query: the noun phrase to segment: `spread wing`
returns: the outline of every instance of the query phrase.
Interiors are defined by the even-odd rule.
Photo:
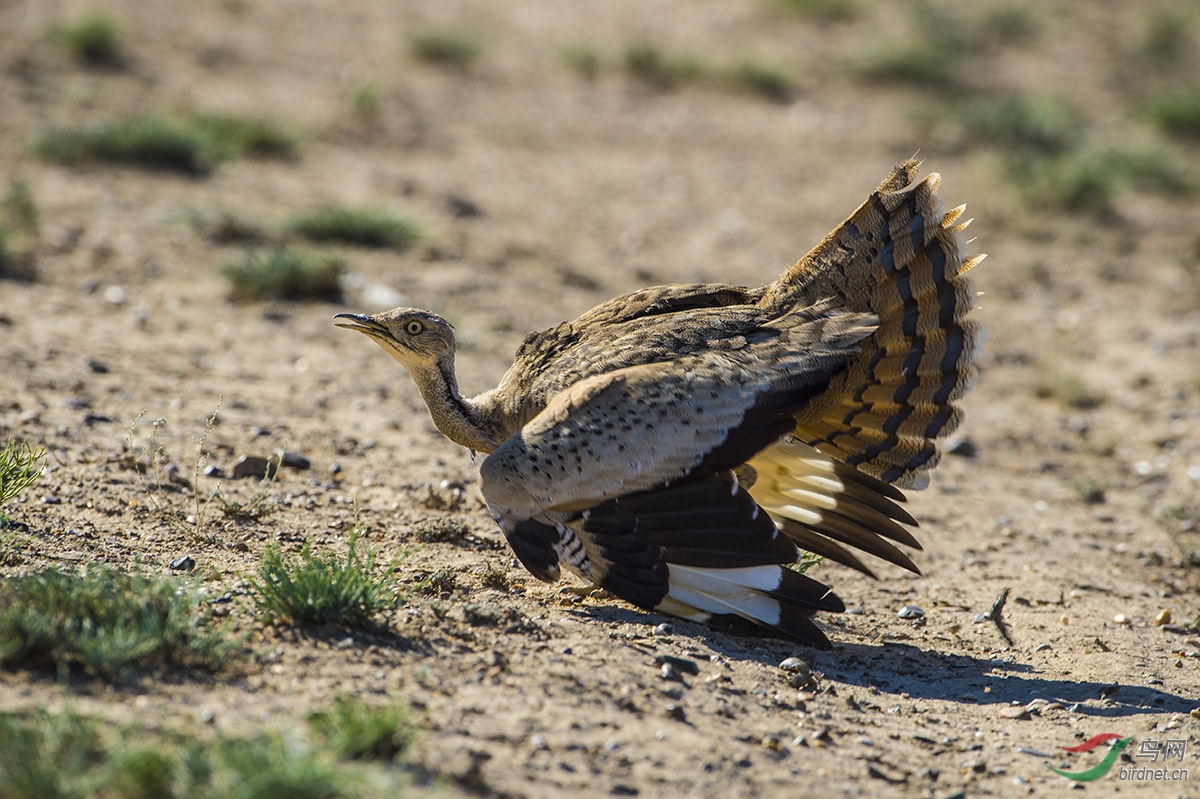
[[[796,560],[797,550],[731,475],[734,469],[791,430],[796,411],[826,388],[830,380],[857,352],[856,343],[874,329],[871,315],[831,312],[824,307],[791,314],[766,326],[772,334],[733,347],[706,349],[663,363],[638,365],[590,377],[555,395],[543,410],[485,459],[481,471],[484,497],[518,557],[538,578],[556,580],[561,562],[634,604],[694,619],[733,612],[801,639],[828,645],[808,618],[814,610],[841,607],[824,586],[778,565]]]

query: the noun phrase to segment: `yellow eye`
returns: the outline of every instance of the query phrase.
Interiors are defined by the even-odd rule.
[[[424,330],[424,326],[420,321],[412,320],[407,323],[406,330],[410,335],[418,335]]]

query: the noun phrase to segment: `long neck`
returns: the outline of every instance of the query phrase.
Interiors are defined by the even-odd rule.
[[[410,371],[417,384],[434,423],[440,432],[455,442],[475,452],[491,453],[499,444],[484,428],[484,421],[478,409],[472,401],[460,395],[455,374],[453,349],[445,354],[434,365]]]

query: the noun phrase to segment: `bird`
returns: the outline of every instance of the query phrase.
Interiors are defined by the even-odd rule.
[[[483,453],[479,484],[488,508],[519,562],[540,581],[558,582],[564,567],[589,585],[645,610],[702,623],[729,616],[750,620],[770,634],[824,650],[833,646],[815,619],[818,612],[845,612],[844,601],[797,565],[808,552],[875,577],[863,553],[920,574],[904,547],[921,550],[903,492],[926,487],[943,441],[962,421],[960,401],[976,380],[983,328],[971,317],[977,297],[967,272],[986,256],[966,256],[964,205],[945,211],[938,172],[917,180],[921,162],[909,158],[898,165],[855,212],[773,282],[756,289],[710,282],[653,286],[601,303],[575,319],[525,337],[498,386],[471,398],[460,395],[455,369],[455,334],[447,320],[427,310],[399,308],[376,314],[338,313],[334,323],[372,338],[412,376],[439,432],[474,453]]]

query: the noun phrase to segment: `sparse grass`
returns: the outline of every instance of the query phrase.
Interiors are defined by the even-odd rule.
[[[419,540],[426,543],[453,541],[462,541],[470,532],[470,526],[463,518],[452,516],[435,516],[416,523],[411,530]]]
[[[409,40],[410,50],[414,57],[421,61],[440,67],[465,71],[474,65],[487,49],[482,39],[477,35],[466,31],[448,28],[441,28],[414,33]]]
[[[172,117],[149,115],[102,125],[50,128],[34,142],[34,152],[43,159],[61,163],[106,162],[172,170],[199,176],[208,175],[221,162],[242,157],[294,158],[299,147],[296,137],[282,126],[264,120],[246,119],[219,114]]]
[[[1028,187],[1033,198],[1070,211],[1081,212],[1098,212],[1110,209],[1114,197],[1121,191],[1131,186],[1142,190],[1172,195],[1187,194],[1195,189],[1192,180],[1166,151],[1135,151],[1111,149],[1097,151],[1085,150],[1042,164]]]
[[[0,795],[8,799],[191,799],[345,799],[397,795],[401,781],[394,770],[348,763],[348,757],[275,734],[202,740],[186,734],[129,726],[105,725],[73,713],[49,713],[41,710],[26,714],[0,713]],[[383,711],[368,711],[378,717]]]
[[[1035,394],[1044,399],[1053,399],[1071,408],[1079,410],[1091,410],[1105,403],[1105,396],[1087,384],[1079,374],[1068,370],[1061,370],[1047,376],[1035,389]]]
[[[563,46],[560,51],[560,56],[563,62],[569,70],[586,79],[591,80],[596,78],[599,74],[602,64],[599,53],[592,45],[585,43],[575,43]]]
[[[993,38],[1002,44],[1022,44],[1034,40],[1041,33],[1040,18],[1024,7],[1006,6],[990,10],[984,17],[980,26],[981,35]]]
[[[862,14],[863,8],[859,0],[774,0],[774,4],[785,11],[805,18],[831,22],[836,21],[843,22],[855,20]]]
[[[52,568],[7,579],[0,587],[0,665],[9,668],[78,668],[108,679],[123,677],[136,668],[179,666],[217,671],[229,661],[239,645],[227,639],[225,632],[197,609],[198,600],[192,591],[182,590],[178,583],[99,567],[80,572],[67,572]]]
[[[403,249],[424,238],[424,233],[419,225],[390,211],[365,209],[342,206],[331,206],[296,215],[286,226],[292,233],[314,241],[337,242],[368,247]]]
[[[1018,95],[1008,95],[997,97],[984,96],[964,102],[952,111],[960,120],[971,136],[1010,151],[1047,155],[1062,153],[1077,145],[1082,139],[1086,121],[1065,98]]]
[[[355,85],[350,95],[350,102],[356,116],[365,121],[375,120],[379,117],[382,107],[382,100],[380,91],[376,83],[370,80],[364,80]]]
[[[0,507],[22,491],[31,486],[40,478],[45,466],[45,449],[32,446],[26,442],[9,439],[0,454]]]
[[[184,213],[184,219],[190,227],[216,244],[259,244],[269,241],[273,235],[262,225],[228,209],[223,209],[215,212],[207,213],[191,210]]]
[[[646,41],[635,41],[626,46],[623,55],[623,65],[628,74],[658,88],[671,89],[699,80],[707,74],[709,70],[699,58],[690,54],[680,53],[669,54],[662,51],[658,46]]]
[[[346,557],[342,560],[333,554],[318,555],[306,544],[298,557],[285,557],[277,547],[268,548],[260,560],[257,579],[251,579],[255,604],[268,624],[278,623],[323,625],[330,624],[346,627],[368,627],[377,615],[392,609],[396,603],[397,583],[391,575],[375,575],[375,557],[372,549],[360,557],[356,538],[351,537]]]
[[[729,78],[735,85],[773,100],[784,101],[790,96],[792,81],[786,70],[782,66],[769,63],[753,57],[743,57],[734,64],[729,73]]]
[[[36,234],[39,228],[40,214],[39,210],[28,183],[21,180],[14,180],[9,183],[9,188],[0,203],[0,211],[3,215],[5,223],[14,230],[18,230],[30,235]]]
[[[1147,103],[1146,112],[1149,117],[1164,133],[1177,138],[1200,142],[1200,89],[1188,89],[1160,94]]]
[[[1088,476],[1072,482],[1072,487],[1075,492],[1081,501],[1086,504],[1103,504],[1106,500],[1106,491],[1103,483],[1096,478]]]
[[[89,66],[120,67],[125,61],[124,35],[118,21],[107,11],[92,11],[72,22],[60,26],[55,32],[55,37],[66,51],[76,60]]]
[[[912,32],[877,44],[857,63],[857,72],[864,79],[879,83],[893,83],[910,84],[923,88],[945,91],[958,88],[963,64],[974,48],[971,37],[963,20],[958,16],[924,3],[918,3],[913,6]]]
[[[255,251],[247,252],[242,261],[224,264],[220,271],[230,283],[229,297],[235,301],[244,302],[270,299],[285,300],[316,300],[337,301],[341,296],[340,280],[346,269],[345,262],[339,256],[284,247],[279,247],[264,255]]]
[[[378,760],[390,763],[405,754],[415,738],[416,728],[410,723],[408,709],[401,705],[378,707],[369,705],[356,697],[341,696],[336,698],[331,709],[311,714],[308,720],[310,729],[343,760]]]
[[[857,64],[857,74],[868,80],[878,83],[901,83],[918,85],[925,88],[942,89],[952,88],[957,84],[962,60],[961,54],[954,50],[940,49],[925,42],[882,44]]]
[[[1178,67],[1185,57],[1191,44],[1195,23],[1194,15],[1186,10],[1174,7],[1156,10],[1148,21],[1146,31],[1140,48],[1142,57],[1153,66],[1162,71],[1170,70]]]

